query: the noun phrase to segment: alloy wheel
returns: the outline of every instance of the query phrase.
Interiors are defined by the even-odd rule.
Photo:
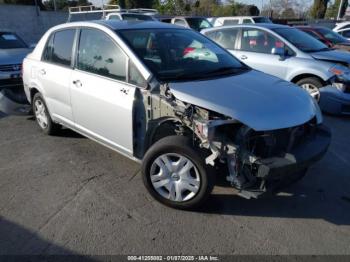
[[[47,115],[45,106],[42,100],[38,99],[37,99],[34,104],[34,112],[38,123],[42,129],[46,129],[48,125],[48,117]]]
[[[309,83],[304,83],[306,84],[302,84],[301,87],[307,91],[317,102],[320,100],[320,93],[319,88],[314,85]]]

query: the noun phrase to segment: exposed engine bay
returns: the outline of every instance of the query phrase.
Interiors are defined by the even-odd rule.
[[[318,160],[326,150],[329,142],[327,130],[320,128],[315,117],[302,125],[269,131],[256,131],[237,120],[231,118],[179,100],[172,94],[167,84],[165,84],[139,94],[138,104],[136,114],[140,112],[141,108],[145,108],[144,114],[135,115],[134,119],[138,121],[135,125],[134,141],[139,141],[145,136],[143,143],[135,143],[135,152],[141,156],[152,143],[165,136],[174,134],[191,137],[194,145],[207,152],[206,164],[218,170],[232,186],[238,190],[240,195],[246,198],[255,198],[268,191],[272,186],[273,182],[282,180],[294,173],[298,176],[302,176],[310,163]],[[313,144],[315,136],[321,136],[324,131],[325,138],[322,145],[318,147]],[[317,152],[318,148],[323,152]],[[315,143],[319,144],[320,139]]]

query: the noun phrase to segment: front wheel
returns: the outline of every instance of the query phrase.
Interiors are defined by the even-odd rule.
[[[214,178],[210,168],[204,162],[205,157],[202,152],[195,148],[192,144],[189,138],[181,136],[170,136],[162,139],[155,143],[147,152],[143,160],[142,167],[143,182],[150,194],[158,201],[170,207],[182,209],[191,209],[201,205],[211,192],[214,184]]]
[[[296,84],[298,85],[308,92],[318,103],[320,99],[320,93],[319,89],[324,86],[323,85],[320,79],[319,79],[315,77],[309,77],[299,80]]]

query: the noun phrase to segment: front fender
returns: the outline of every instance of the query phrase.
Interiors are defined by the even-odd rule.
[[[319,70],[312,68],[304,69],[306,68],[296,68],[296,70],[294,70],[289,74],[287,75],[287,79],[285,80],[292,82],[292,80],[299,76],[304,75],[312,75],[316,76],[320,78],[325,82],[326,82],[335,75],[327,70]]]

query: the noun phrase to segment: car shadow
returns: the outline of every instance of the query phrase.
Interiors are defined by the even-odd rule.
[[[60,130],[54,135],[58,137],[73,138],[78,138],[85,139],[86,137],[68,128],[66,128],[64,127],[60,129]]]
[[[73,138],[86,138],[86,137],[70,129],[65,127],[61,127],[61,128],[54,136],[58,137]],[[33,116],[31,116],[26,119],[30,121],[35,121],[35,117]]]
[[[302,185],[295,184],[275,195],[271,194],[265,196],[257,199],[245,199],[235,194],[231,193],[223,194],[214,192],[209,198],[204,206],[196,210],[196,212],[214,214],[241,216],[250,217],[290,218],[309,219],[322,219],[337,225],[350,225],[350,212],[347,211],[350,209],[350,195],[340,195],[328,194],[323,189],[319,189],[311,193],[307,190],[304,190]]]
[[[0,111],[0,119],[5,118],[7,115],[4,113]]]
[[[2,256],[23,255],[18,258],[25,260],[22,256],[25,255],[43,255],[43,262],[46,255],[68,255],[74,257],[78,257],[83,258],[88,261],[95,261],[88,257],[84,257],[79,254],[44,239],[36,233],[20,225],[10,221],[0,216],[0,256]],[[12,258],[16,260],[16,256]]]

